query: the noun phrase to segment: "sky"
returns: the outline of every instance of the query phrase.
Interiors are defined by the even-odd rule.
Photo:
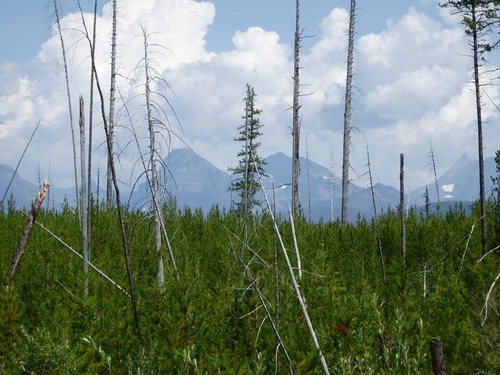
[[[147,126],[144,108],[144,29],[147,35],[157,120],[163,124],[158,129],[159,154],[166,155],[169,149],[187,146],[222,170],[236,165],[241,144],[235,141],[244,111],[245,87],[247,83],[255,88],[262,127],[259,152],[263,158],[280,151],[291,156],[293,45],[295,26],[295,0],[211,0],[118,0],[118,15],[116,149],[121,184],[128,189],[141,171],[138,149],[147,154]],[[442,174],[464,154],[471,159],[477,159],[477,131],[469,45],[458,19],[439,7],[439,0],[358,0],[354,60],[354,85],[351,150],[351,179],[358,185],[367,185],[367,150],[374,182],[399,187],[400,153],[405,155],[406,190],[415,189],[433,181],[430,155],[432,146],[438,175]],[[16,166],[38,122],[39,127],[19,167],[20,176],[36,184],[40,175],[50,177],[53,186],[68,187],[74,184],[72,139],[61,46],[55,20],[52,1],[46,0],[1,1],[0,10],[0,164]],[[349,0],[310,0],[302,1],[301,10],[301,154],[341,175]],[[60,14],[68,66],[74,127],[78,136],[78,96],[83,95],[88,115],[90,84],[89,44],[84,36],[81,16],[73,0],[60,1]],[[487,158],[500,148],[498,125],[499,89],[492,72],[500,63],[495,55],[490,55],[482,68],[484,81],[493,83],[483,86],[484,153]],[[103,90],[105,110],[109,110],[111,11],[110,1],[99,0],[97,23],[96,67]],[[93,178],[103,181],[106,161],[100,103],[96,95],[93,122]],[[81,0],[86,25],[91,28],[93,0]]]

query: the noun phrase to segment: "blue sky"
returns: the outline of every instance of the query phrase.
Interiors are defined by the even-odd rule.
[[[242,114],[242,100],[247,82],[255,87],[258,107],[263,110],[261,121],[264,125],[261,150],[264,157],[279,151],[291,155],[290,134],[294,19],[295,2],[291,0],[215,0],[202,2],[193,0],[119,0],[119,31],[118,42],[119,90],[140,132],[143,119],[139,91],[142,74],[139,68],[142,50],[139,25],[145,26],[155,47],[155,68],[168,83],[171,90],[158,87],[174,107],[181,124],[171,121],[172,129],[182,140],[163,144],[163,151],[185,144],[223,170],[235,164],[240,146],[234,141]],[[353,105],[352,174],[355,184],[366,184],[366,146],[369,150],[374,181],[398,187],[400,152],[405,154],[409,189],[419,187],[433,180],[429,168],[429,148],[432,143],[439,173],[443,173],[463,154],[476,159],[477,147],[473,97],[470,84],[471,62],[465,37],[458,21],[439,8],[437,0],[358,0],[354,77],[355,93]],[[0,123],[0,163],[15,165],[39,119],[41,125],[19,173],[26,178],[39,168],[43,175],[50,163],[53,183],[62,187],[72,184],[71,142],[60,43],[52,24],[52,0],[24,0],[2,2],[0,16]],[[332,169],[339,176],[341,169],[342,131],[349,0],[310,0],[302,2],[301,17],[304,38],[301,59],[302,99],[302,156],[307,136],[310,158]],[[78,95],[88,98],[88,45],[81,39],[81,19],[72,0],[62,6],[62,21],[69,64],[74,112]],[[107,1],[99,1],[97,65],[107,96],[109,73],[110,6]],[[484,102],[485,134],[485,156],[492,156],[500,144],[500,132],[496,131],[500,94],[495,84],[484,88],[493,102]],[[120,152],[120,166],[124,181],[131,181],[138,152],[131,147],[122,102],[117,121],[122,123],[117,135]],[[95,145],[100,145],[104,138],[96,117]],[[104,148],[95,146],[96,160],[104,165]],[[93,0],[81,0],[85,11],[92,9]],[[496,68],[496,60],[488,68]]]
[[[291,44],[293,40],[295,9],[293,0],[211,0],[216,8],[215,19],[207,35],[207,48],[215,52],[232,48],[232,37],[236,30],[245,30],[252,26],[260,26],[267,30],[276,30],[280,35],[280,39]],[[1,38],[0,60],[10,60],[24,63],[36,57],[41,45],[50,35],[51,24],[53,19],[53,0],[20,0],[5,2],[1,5],[0,22],[0,35],[9,36]],[[358,34],[382,31],[389,19],[401,16],[411,5],[424,10],[431,16],[435,13],[435,1],[417,2],[410,0],[359,0],[357,18]],[[348,7],[348,0],[314,0],[302,2],[301,23],[304,30],[304,35],[313,37],[303,40],[306,47],[311,44],[319,31],[318,24],[333,6]],[[77,11],[77,7],[72,0],[60,1],[63,13]],[[93,0],[81,0],[82,9],[89,12],[93,10]],[[101,13],[104,0],[99,0],[97,12]]]

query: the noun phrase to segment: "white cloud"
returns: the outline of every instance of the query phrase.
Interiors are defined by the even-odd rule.
[[[291,154],[290,126],[291,122],[293,46],[281,42],[278,33],[256,26],[233,34],[233,50],[217,53],[206,50],[207,31],[214,20],[215,10],[213,3],[190,0],[148,1],[122,0],[119,7],[118,40],[119,89],[132,115],[132,121],[138,129],[144,121],[140,63],[144,53],[141,24],[148,30],[155,69],[166,79],[172,90],[160,85],[156,87],[169,99],[181,122],[182,129],[177,126],[171,113],[163,101],[175,130],[191,148],[222,169],[236,164],[239,145],[233,139],[242,120],[246,82],[255,87],[263,125],[262,150],[263,157],[279,151]],[[474,98],[471,92],[467,44],[459,25],[446,25],[412,8],[406,14],[390,23],[380,34],[357,35],[355,54],[355,92],[353,125],[360,130],[353,132],[352,167],[360,177],[366,170],[365,140],[369,145],[374,181],[398,186],[399,153],[405,153],[409,178],[416,187],[427,182],[429,141],[433,143],[439,165],[450,165],[464,152],[475,154]],[[72,152],[60,42],[55,25],[52,37],[44,43],[36,60],[24,66],[0,63],[0,121],[8,125],[0,126],[0,141],[12,146],[0,148],[0,158],[3,163],[15,165],[38,119],[42,120],[37,143],[23,162],[29,171],[35,170],[37,163],[51,164],[51,175],[61,183],[72,183]],[[302,96],[302,152],[304,156],[306,133],[311,157],[326,166],[330,166],[332,149],[335,173],[341,169],[342,130],[346,59],[348,11],[335,7],[322,21],[314,44],[301,54],[301,74]],[[70,14],[61,19],[68,51],[73,109],[76,117],[78,95],[84,95],[87,106],[90,74],[88,43],[82,39],[80,14]],[[110,62],[111,6],[107,4],[98,20],[97,68],[107,102]],[[131,140],[124,108],[119,104],[118,149],[122,154],[123,181],[127,181],[136,155],[133,146],[124,147]],[[99,103],[95,103],[94,134],[98,158],[104,159],[103,136]],[[485,129],[487,149],[492,152],[500,140],[492,126]],[[492,104],[485,101],[485,121],[493,119],[498,114]],[[496,87],[487,87],[488,94],[494,102],[499,96]],[[88,28],[93,22],[88,13],[85,17]]]

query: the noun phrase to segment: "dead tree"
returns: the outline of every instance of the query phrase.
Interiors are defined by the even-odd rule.
[[[130,290],[130,294],[133,311],[135,327],[138,335],[141,335],[141,329],[140,324],[132,272],[130,263],[129,246],[124,219],[124,211],[121,201],[120,192],[116,170],[114,165],[113,158],[111,158],[111,178],[115,194],[116,205],[120,227],[125,261]],[[97,90],[99,96],[101,113],[106,139],[106,143],[108,155],[112,155],[112,138],[110,134],[108,123],[108,119],[106,115],[104,104],[104,96],[95,63],[95,57],[91,39],[87,29],[84,17],[82,17],[82,22],[84,30],[84,34],[90,46],[91,56],[91,64]]]
[[[297,217],[299,210],[299,186],[300,164],[299,154],[300,142],[300,132],[299,111],[300,107],[299,102],[300,88],[299,84],[300,80],[299,76],[300,74],[300,32],[299,27],[300,13],[299,9],[300,5],[299,0],[296,0],[296,18],[294,46],[294,73],[293,80],[294,84],[293,93],[293,106],[292,110],[293,114],[292,143],[293,143],[292,158],[292,214]]]
[[[81,198],[80,202],[82,207],[81,211],[82,215],[81,219],[82,243],[83,265],[85,279],[84,284],[85,295],[88,295],[88,264],[89,260],[88,247],[88,199],[86,178],[85,151],[85,125],[84,102],[83,97],[80,95],[79,101],[80,115],[79,119],[80,129],[80,149],[81,171],[81,179],[82,183],[81,188]]]
[[[371,166],[369,152],[367,146],[367,159],[369,179],[373,207],[374,215],[374,221],[376,229],[378,246],[380,258],[383,277],[385,279],[386,277],[385,266],[382,246],[381,239],[380,228],[378,220],[376,205],[374,188],[371,170]]]
[[[30,236],[36,217],[44,199],[48,191],[50,184],[50,180],[45,180],[41,190],[38,194],[33,205],[26,224],[19,242],[16,253],[13,260],[8,274],[7,279],[4,284],[4,288],[8,289],[10,282],[14,280],[16,275],[18,271],[19,266]]]
[[[112,21],[112,31],[111,54],[111,72],[110,95],[110,104],[108,122],[108,129],[107,131],[110,142],[110,146],[108,152],[107,188],[107,206],[109,207],[112,205],[113,197],[112,169],[114,140],[114,127],[115,123],[114,119],[115,105],[116,79],[116,48],[117,40],[116,42],[117,34],[117,0],[113,0],[112,3],[113,12]]]
[[[432,143],[430,143],[430,154],[433,172],[435,184],[436,191],[437,197],[437,212],[439,216],[440,210],[440,198],[438,181],[436,167],[434,151]]]
[[[350,149],[351,111],[352,88],[353,68],[354,36],[355,28],[355,9],[356,5],[355,0],[351,0],[350,18],[349,25],[348,51],[347,64],[346,91],[345,104],[344,121],[343,156],[342,179],[342,196],[341,219],[342,225],[347,225],[348,221],[348,198],[349,176],[350,161],[349,160]]]
[[[73,159],[74,169],[74,173],[75,191],[77,203],[77,209],[80,210],[79,196],[78,191],[78,180],[77,157],[75,134],[73,121],[72,104],[71,100],[70,81],[66,56],[66,50],[63,37],[60,20],[59,13],[59,9],[57,4],[57,0],[54,0],[54,10],[56,18],[56,22],[58,27],[58,31],[60,39],[65,75],[65,79],[67,95],[69,115],[69,119],[72,138]]]
[[[143,28],[144,46],[144,61],[145,83],[145,93],[147,117],[150,145],[149,143],[150,153],[150,170],[151,180],[150,187],[152,195],[154,207],[154,221],[155,235],[156,253],[158,265],[157,279],[159,287],[163,289],[164,281],[164,269],[163,258],[161,252],[162,239],[161,236],[161,208],[158,203],[158,179],[156,155],[155,127],[152,110],[153,110],[153,105],[151,99],[151,80],[148,51],[149,46],[148,41],[148,36],[145,28]]]
[[[406,237],[405,220],[406,216],[405,209],[405,204],[404,181],[404,154],[400,153],[400,206],[401,230],[401,243],[402,259],[404,264],[406,261]]]

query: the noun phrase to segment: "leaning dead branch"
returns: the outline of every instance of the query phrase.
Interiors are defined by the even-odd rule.
[[[8,289],[10,281],[14,280],[15,277],[18,271],[19,266],[30,236],[32,228],[39,210],[46,195],[48,191],[50,184],[50,180],[45,180],[41,190],[38,194],[33,205],[26,224],[19,242],[16,253],[12,262],[8,275],[7,279],[4,284],[4,288]]]
[[[57,236],[43,225],[43,224],[36,221],[34,222],[59,242],[68,249],[83,260],[83,256],[64,242],[61,238]],[[90,262],[88,262],[88,266],[93,269],[116,288],[126,294],[128,298],[131,298],[129,294],[121,287],[114,281]]]
[[[480,315],[483,315],[484,312],[484,317],[481,323],[481,325],[482,327],[485,323],[488,317],[488,305],[491,295],[491,293],[496,283],[500,278],[500,273],[499,273],[491,285],[486,296],[484,305],[483,306],[480,312]]]
[[[330,373],[329,372],[327,364],[322,352],[306,307],[305,302],[294,274],[292,265],[288,256],[287,251],[277,225],[272,208],[270,203],[260,174],[257,170],[262,192],[266,202],[271,219],[273,222],[274,228],[284,255],[287,267],[291,278],[295,293],[300,305],[308,328],[319,357],[321,365],[325,375]]]
[[[280,335],[279,330],[273,319],[270,311],[267,305],[268,301],[262,293],[258,285],[257,279],[253,275],[249,266],[249,264],[245,264],[241,256],[238,256],[235,251],[234,254],[235,256],[242,265],[244,269],[244,273],[250,281],[250,286],[256,293],[261,304],[253,310],[247,314],[242,317],[247,316],[259,309],[262,308],[264,309],[266,316],[270,323],[275,334],[278,345],[282,349],[285,356],[289,364],[291,372],[295,375],[296,372],[291,359]],[[255,256],[251,258],[257,257],[260,259],[255,251],[250,248],[245,242],[234,233],[226,227],[227,230],[241,242],[243,248],[248,248]],[[250,259],[250,264],[252,261]]]
[[[1,201],[0,202],[0,206],[2,205],[5,200],[6,197],[12,183],[17,173],[20,164],[32,140],[39,126],[41,121],[39,120],[22,154],[17,164],[13,174],[10,180],[3,197]]]
[[[476,225],[482,221],[489,213],[498,208],[499,207],[495,206],[489,210],[474,223],[471,227],[466,243],[465,249],[462,258],[458,274],[459,276],[463,268],[463,266],[468,249],[470,241]],[[486,252],[478,262],[482,260],[487,254]],[[490,252],[495,250],[495,249],[490,251]],[[458,277],[457,275],[457,279],[458,281]]]
[[[500,245],[496,247],[489,251],[479,259],[476,263],[479,263],[485,259],[485,257],[497,250],[500,249]]]

